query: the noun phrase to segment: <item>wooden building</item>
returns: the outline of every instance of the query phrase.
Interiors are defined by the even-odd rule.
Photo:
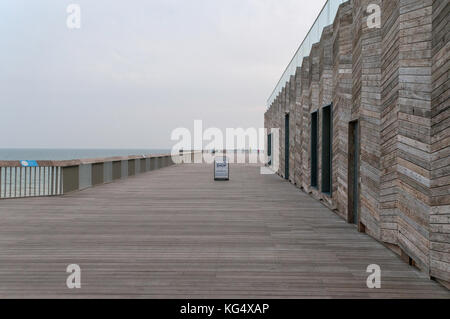
[[[446,285],[450,284],[450,179],[449,28],[449,0],[350,0],[340,5],[333,23],[323,29],[320,41],[314,44],[310,52],[265,112],[265,128],[279,128],[279,168],[277,173],[325,204],[348,222],[357,225],[358,229],[384,243],[410,263]],[[381,8],[381,27],[368,27],[368,6],[374,4]]]

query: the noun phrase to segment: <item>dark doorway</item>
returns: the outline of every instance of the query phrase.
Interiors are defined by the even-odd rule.
[[[318,186],[318,158],[317,154],[318,144],[318,113],[317,111],[311,114],[311,186],[315,188],[319,187]]]
[[[290,133],[289,131],[290,127],[290,123],[289,114],[286,114],[285,119],[285,179],[288,180],[289,180],[289,158],[290,154],[289,145]]]
[[[271,166],[272,164],[272,134],[268,134],[268,148],[267,152],[268,160],[268,165]]]
[[[360,145],[359,140],[359,121],[353,121],[349,123],[349,147],[348,152],[349,156],[348,169],[348,200],[349,222],[358,225],[359,221],[359,152]]]
[[[332,194],[332,105],[328,105],[322,109],[322,163],[321,170],[322,168],[321,181],[321,188],[322,192],[331,196]]]

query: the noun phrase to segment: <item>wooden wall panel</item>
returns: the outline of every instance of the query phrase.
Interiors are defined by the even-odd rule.
[[[353,32],[354,36],[353,41],[353,106],[351,119],[359,118],[361,139],[360,154],[360,173],[361,177],[360,194],[360,222],[364,224],[366,232],[377,239],[381,239],[381,211],[380,207],[381,157],[380,135],[381,131],[381,55],[382,37],[381,28],[369,28],[367,21],[368,15],[365,9],[370,4],[375,4],[381,6],[381,0],[358,0],[354,7]]]
[[[322,113],[323,107],[329,105],[333,102],[333,27],[332,25],[325,28],[322,33],[321,40],[319,44],[319,93],[318,106],[321,120],[323,118]],[[335,210],[335,207],[336,200],[333,200],[333,194],[335,194],[337,189],[337,176],[335,173],[336,170],[332,170],[332,192],[331,196],[321,193],[321,189],[319,189],[319,195],[326,205]],[[319,131],[320,139],[322,139],[322,126],[320,126]],[[332,147],[336,144],[331,141]],[[322,158],[321,153],[318,153],[319,157]],[[333,116],[336,113],[332,111]],[[333,134],[331,138],[335,138]],[[335,166],[338,163],[334,162]]]
[[[278,117],[278,121],[280,129],[280,175],[283,179],[285,176],[285,125],[286,103],[286,89],[287,91],[286,85],[282,90],[280,94],[280,107]]]
[[[399,4],[398,0],[382,1],[382,15],[381,72],[381,98],[380,131],[381,167],[380,192],[381,224],[383,227],[381,235],[381,239],[388,243],[398,245],[397,201],[397,142],[398,122],[397,118],[398,110],[398,93],[399,85],[398,81],[399,57],[399,44],[398,40],[399,28]]]
[[[320,130],[321,126],[321,117],[319,96],[320,90],[320,44],[318,43],[313,44],[309,58],[310,58],[310,68],[309,77],[310,81],[309,92],[308,91],[310,105],[309,112],[310,114],[307,116],[311,117],[311,113],[314,112],[318,111],[318,129],[319,127],[318,140],[317,156],[318,164],[318,182],[317,189],[312,187],[311,186],[310,181],[308,181],[309,185],[309,190],[315,198],[320,199],[321,177],[321,134]],[[308,139],[312,138],[310,134],[311,129],[306,134]],[[311,150],[308,151],[311,153]]]
[[[302,114],[302,175],[302,186],[304,190],[308,192],[310,188],[309,188],[311,176],[310,171],[311,163],[310,152],[311,146],[309,133],[311,129],[310,104],[310,97],[309,93],[310,89],[310,80],[309,76],[310,72],[310,61],[309,57],[304,57],[301,70],[301,86],[302,90],[301,94]]]
[[[409,0],[400,0],[399,11],[399,34],[396,40],[399,44],[399,72],[398,76],[399,86],[398,100],[397,167],[398,232],[398,239],[399,245],[415,262],[422,269],[428,271],[429,267],[429,241],[430,189],[431,166],[430,155],[431,129],[431,80],[432,0],[413,1]]]
[[[301,82],[301,67],[298,67],[296,71],[295,78],[295,99],[294,101],[295,105],[294,109],[295,123],[295,138],[294,159],[295,163],[294,178],[294,182],[298,187],[302,187],[303,182],[302,167],[302,149],[303,137],[302,133],[303,121],[302,91]]]
[[[290,137],[289,144],[290,147],[289,152],[289,181],[293,184],[295,184],[295,152],[296,134],[295,136],[296,130],[296,116],[295,112],[296,104],[296,97],[295,99],[296,91],[296,84],[295,75],[292,75],[290,78],[288,89],[289,88],[288,94],[289,98],[288,107],[288,111],[290,116],[290,120],[289,125],[290,123],[289,131],[290,129],[289,139]]]
[[[336,201],[337,213],[343,218],[348,220],[348,198],[347,194],[348,184],[348,124],[351,119],[352,107],[352,87],[353,51],[353,8],[348,1],[340,7],[337,17],[333,25],[334,36],[333,43],[333,174],[336,174],[336,189],[334,199]]]
[[[448,81],[449,75],[449,1],[433,0],[352,0],[341,5],[333,24],[323,30],[320,42],[313,45],[309,56],[304,58],[302,64],[267,111],[265,117],[265,127],[280,128],[280,175],[284,176],[284,118],[287,111],[290,115],[290,173],[292,182],[326,204],[344,219],[348,220],[348,132],[350,120],[360,120],[360,220],[369,235],[388,244],[397,252],[409,256],[420,269],[443,281],[450,281],[450,117]],[[321,137],[322,107],[333,101],[332,197],[321,193]],[[319,110],[319,156],[319,190],[311,189],[311,112]],[[382,11],[381,28],[368,28],[367,4],[378,4]]]
[[[431,203],[432,207],[430,219],[430,260],[431,276],[450,282],[450,101],[449,97],[450,41],[450,28],[449,24],[450,8],[449,1],[434,0],[432,14],[432,82],[431,105]]]

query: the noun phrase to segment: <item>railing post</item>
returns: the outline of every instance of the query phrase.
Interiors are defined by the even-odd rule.
[[[136,159],[133,161],[135,166],[134,169],[134,175],[138,175],[140,172],[140,161],[137,159]]]
[[[104,163],[96,163],[91,165],[92,185],[92,186],[99,185],[104,183]]]
[[[112,162],[112,178],[113,182],[115,180],[121,179],[122,173],[122,161],[116,161]]]
[[[63,167],[62,170],[62,194],[66,194],[75,191],[79,190],[79,166],[71,166],[67,167]],[[40,195],[40,191],[39,189],[39,193]]]
[[[3,181],[3,167],[0,167],[0,198],[3,198],[3,189],[4,187],[3,184],[4,186]],[[6,187],[6,184],[5,185]]]
[[[80,190],[92,187],[92,164],[81,164],[79,167],[79,188]]]
[[[155,161],[157,161],[155,157],[152,157],[150,160],[150,171],[152,171],[156,169],[157,162]]]
[[[121,163],[121,178],[124,179],[128,177],[128,160],[122,160]]]
[[[128,176],[134,176],[135,174],[135,165],[136,161],[134,160],[128,160]]]
[[[105,162],[103,166],[103,182],[105,183],[109,183],[113,181],[113,162]]]
[[[103,184],[119,179],[137,175],[146,172],[171,166],[178,162],[178,159],[182,159],[187,160],[194,157],[194,152],[183,152],[179,155],[165,154],[167,155],[131,156],[124,158],[114,157],[107,159],[56,161],[37,161],[34,165],[16,161],[2,162],[0,168],[0,198],[10,198],[33,197],[50,196],[61,195]]]
[[[147,170],[147,160],[145,159],[141,159],[139,160],[140,164],[140,173],[145,173]]]

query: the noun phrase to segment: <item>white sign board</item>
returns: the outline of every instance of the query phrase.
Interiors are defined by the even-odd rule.
[[[214,164],[214,180],[229,180],[229,166],[228,159],[225,157],[219,157],[215,159]]]

